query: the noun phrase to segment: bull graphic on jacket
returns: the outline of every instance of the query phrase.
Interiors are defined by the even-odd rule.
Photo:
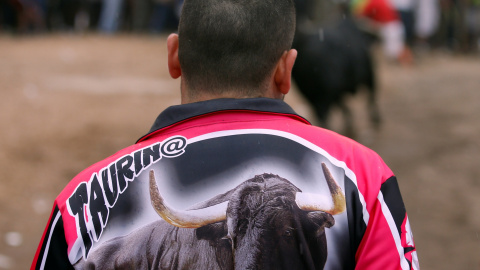
[[[332,197],[327,197],[317,194],[304,193],[289,181],[277,175],[265,173],[248,180],[229,191],[197,205],[186,211],[179,211],[169,206],[160,193],[157,186],[154,171],[150,171],[150,190],[152,206],[162,218],[125,236],[111,239],[89,254],[88,258],[77,263],[76,269],[165,269],[323,269],[327,258],[327,244],[325,229],[335,225],[334,215],[345,212],[345,198],[341,189],[333,178],[326,165],[322,163],[323,171]]]

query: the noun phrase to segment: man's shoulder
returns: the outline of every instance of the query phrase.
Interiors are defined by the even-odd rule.
[[[342,162],[355,173],[360,172],[362,173],[367,170],[375,171],[383,182],[387,178],[393,176],[393,173],[385,163],[382,157],[373,149],[357,141],[330,130],[325,129],[313,126],[305,126],[296,132],[301,137],[317,146],[323,150],[329,155],[337,160]]]
[[[301,127],[292,131],[292,133],[298,134],[301,137],[321,147],[329,150],[334,153],[339,152],[346,154],[362,156],[370,156],[375,157],[379,155],[372,149],[358,141],[341,134],[334,131],[319,127],[315,126],[307,125],[302,125]]]

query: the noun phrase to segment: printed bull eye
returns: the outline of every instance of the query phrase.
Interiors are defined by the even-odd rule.
[[[284,236],[287,237],[292,237],[294,233],[294,229],[292,228],[287,228],[284,232]]]

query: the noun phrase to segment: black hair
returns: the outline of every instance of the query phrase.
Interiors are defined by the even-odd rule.
[[[179,58],[183,77],[191,92],[200,91],[206,91],[211,94],[220,94],[225,91],[240,91],[239,94],[249,96],[262,94],[258,92],[280,58],[283,53],[291,48],[295,29],[295,8],[292,0],[185,0],[182,10],[179,26]]]

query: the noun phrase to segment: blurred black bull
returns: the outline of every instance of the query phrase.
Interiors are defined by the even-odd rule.
[[[103,4],[103,0],[46,0],[46,22],[48,30],[73,30],[76,28],[83,27],[78,24],[84,24],[92,30],[96,29],[99,23],[101,11]],[[81,20],[85,20],[85,22],[80,22]]]
[[[297,12],[297,29],[293,46],[299,52],[293,69],[292,76],[299,90],[311,104],[321,126],[328,128],[328,120],[331,109],[336,106],[342,110],[345,123],[345,135],[355,138],[355,131],[353,125],[353,117],[350,109],[347,105],[345,98],[349,95],[354,95],[362,87],[366,88],[368,95],[368,107],[370,120],[376,130],[380,125],[380,116],[376,98],[376,79],[374,65],[370,48],[373,41],[373,36],[359,29],[354,19],[349,13],[347,5],[336,5],[341,15],[333,21],[322,27],[304,27],[306,21],[310,21],[308,12],[312,12],[311,2],[304,0],[296,0]]]
[[[317,194],[306,194],[284,178],[271,174],[258,175],[233,189],[185,211],[176,210],[168,206],[160,194],[152,170],[150,174],[150,193],[153,207],[162,218],[123,237],[117,237],[102,244],[96,249],[91,251],[86,261],[80,261],[74,268],[81,269],[109,269],[134,266],[138,269],[313,269],[323,269],[327,256],[327,242],[325,230],[335,224],[334,215],[342,213],[346,209],[345,198],[341,189],[337,184],[326,165],[322,164],[323,170],[330,193],[328,197]]]

